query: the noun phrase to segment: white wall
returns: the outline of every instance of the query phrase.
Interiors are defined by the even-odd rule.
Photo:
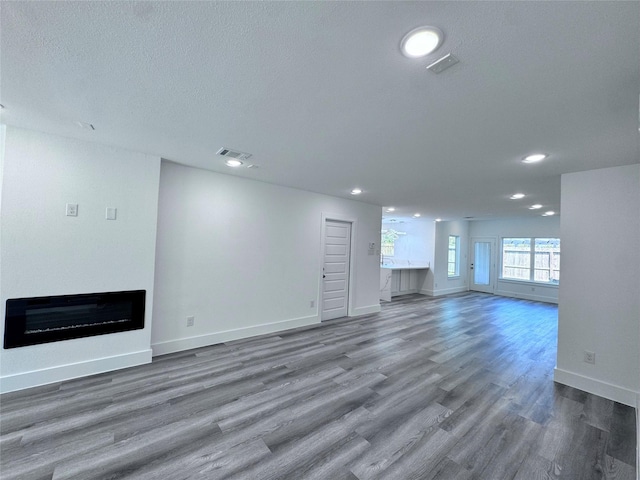
[[[441,222],[434,222],[435,234],[435,244],[434,261],[432,267],[429,271],[421,290],[421,293],[431,296],[436,296],[460,292],[468,290],[468,221],[445,221]],[[452,278],[448,278],[448,242],[450,234],[460,236],[460,276]]]
[[[562,180],[562,265],[560,288],[558,354],[555,380],[635,407],[640,385],[640,165],[632,165],[563,175]],[[596,365],[583,362],[584,350],[596,352]]]
[[[379,311],[379,253],[381,218],[381,207],[356,201],[341,199],[163,162],[161,172],[152,346],[156,355],[319,322],[322,224],[322,216],[355,221],[350,316]],[[186,327],[186,316],[195,316],[194,326]],[[368,255],[368,245],[372,241],[377,247],[372,255]]]
[[[558,287],[554,285],[546,285],[538,283],[503,280],[499,279],[501,238],[506,237],[541,237],[560,238],[560,216],[544,217],[537,215],[530,217],[523,217],[493,220],[479,220],[470,222],[469,231],[470,238],[479,237],[492,238],[496,240],[496,267],[494,273],[495,294],[505,296],[554,303],[558,303]],[[560,283],[563,283],[563,265],[561,261]],[[561,238],[562,261],[564,259],[564,250],[565,246]]]
[[[394,243],[394,254],[392,264],[403,265],[409,262],[414,265],[430,265],[434,260],[434,253],[435,231],[434,220],[420,218],[409,220],[403,223],[389,222],[382,222],[383,229],[393,229],[400,232],[405,232],[406,234],[400,236]]]
[[[1,349],[0,390],[9,391],[148,362],[151,358],[150,345],[160,158],[12,127],[7,127],[2,188],[2,220],[0,238],[1,285],[0,336],[4,335],[4,311],[7,299],[13,298],[142,289],[147,291],[145,328],[140,330],[11,349]],[[65,217],[65,203],[78,203],[78,217]],[[117,207],[117,221],[106,221],[105,207]]]

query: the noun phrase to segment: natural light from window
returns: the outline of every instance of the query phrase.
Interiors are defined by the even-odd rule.
[[[551,284],[559,285],[560,267],[560,238],[527,238],[503,238],[501,254],[501,279]]]
[[[448,277],[456,277],[460,274],[459,270],[460,264],[460,237],[458,236],[450,235],[448,242]]]

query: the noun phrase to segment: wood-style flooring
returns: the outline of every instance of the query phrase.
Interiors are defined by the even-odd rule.
[[[434,298],[411,294],[384,305],[380,314],[334,320],[317,325],[155,358],[152,364],[0,396],[1,479],[319,479],[323,480],[416,479],[549,479],[635,479],[635,409],[552,382],[556,351],[557,306],[475,293]]]

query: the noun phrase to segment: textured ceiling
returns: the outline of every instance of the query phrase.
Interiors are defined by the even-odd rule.
[[[526,209],[532,202],[560,211],[560,174],[640,162],[639,108],[640,78],[640,1],[631,2],[15,2],[0,2],[1,32],[0,59],[2,122],[154,154],[172,161],[249,178],[347,198],[354,185],[365,190],[358,200],[396,208],[398,216],[419,212],[429,218],[497,217],[540,214]],[[423,59],[407,59],[399,53],[399,41],[406,32],[419,25],[435,25],[446,33],[438,51]],[[261,168],[230,170],[215,152],[222,146],[254,154],[250,160]],[[437,76],[426,70],[426,66],[451,51],[461,62]],[[523,155],[540,151],[551,154],[550,160],[538,165],[521,164]],[[506,199],[517,190],[529,195],[522,201]],[[95,125],[95,131],[79,129],[77,120]]]

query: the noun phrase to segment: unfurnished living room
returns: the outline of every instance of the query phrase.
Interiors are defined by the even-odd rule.
[[[640,1],[234,1],[1,1],[0,12],[0,479],[318,479],[322,480],[417,479],[638,479],[640,368]]]

